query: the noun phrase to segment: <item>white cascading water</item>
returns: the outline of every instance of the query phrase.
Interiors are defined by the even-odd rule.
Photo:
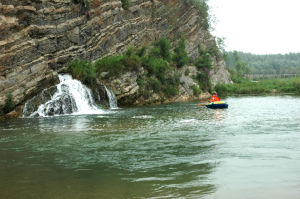
[[[116,109],[118,108],[117,104],[117,100],[115,94],[109,89],[105,86],[104,86],[108,97],[109,99],[109,103],[110,109]]]
[[[31,114],[29,117],[33,117],[37,116],[44,117],[51,115],[75,114],[101,114],[105,113],[95,105],[90,89],[88,88],[79,81],[71,78],[73,76],[65,74],[66,75],[59,75],[60,82],[57,86],[57,90],[53,96],[52,96],[51,100],[39,106],[38,110]]]

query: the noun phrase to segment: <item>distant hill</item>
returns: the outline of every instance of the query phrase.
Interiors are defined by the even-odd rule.
[[[261,55],[252,54],[250,53],[238,52],[238,55],[243,62],[247,63],[249,67],[250,67],[253,74],[293,74],[300,73],[300,53],[279,54]],[[228,55],[226,63],[227,67],[233,66],[235,63],[235,61],[233,57],[233,52],[228,52]]]

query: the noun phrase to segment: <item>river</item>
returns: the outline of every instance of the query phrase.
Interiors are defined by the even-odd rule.
[[[41,118],[31,118],[0,121],[0,198],[19,199],[47,199],[154,198],[253,199],[273,199],[300,198],[300,98],[291,96],[231,97],[226,99],[230,107],[225,110],[212,110],[205,107],[197,108],[197,102],[171,104],[111,110],[97,115],[75,115]]]

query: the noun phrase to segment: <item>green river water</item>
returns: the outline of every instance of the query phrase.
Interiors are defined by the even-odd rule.
[[[291,96],[275,96],[271,97],[233,97],[225,99],[229,104],[229,110],[212,110],[205,107],[197,108],[197,102],[183,103],[113,110],[101,115],[74,115],[57,117],[18,119],[0,122],[0,199],[70,199],[172,198],[237,199],[293,199],[300,198],[300,98]]]

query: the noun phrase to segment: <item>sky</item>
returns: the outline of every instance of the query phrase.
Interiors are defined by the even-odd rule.
[[[235,50],[257,54],[275,54],[279,53],[283,54],[291,52],[300,52],[300,0],[209,0],[208,2],[211,8],[210,12],[215,19],[214,28],[212,34],[218,37],[225,38],[225,48],[227,51],[231,51]]]

